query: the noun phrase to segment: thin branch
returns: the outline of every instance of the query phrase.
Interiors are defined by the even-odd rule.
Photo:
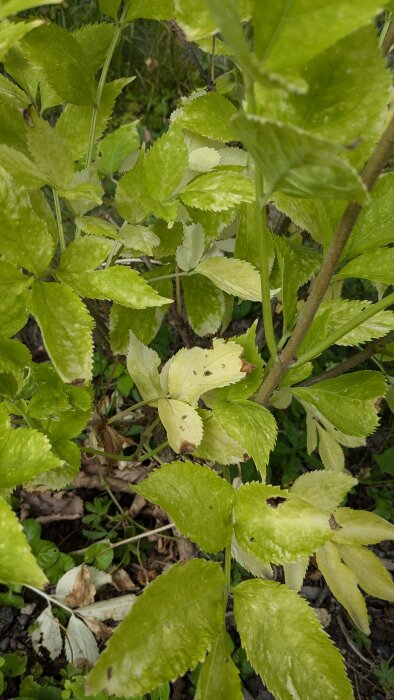
[[[363,363],[374,355],[379,353],[379,348],[394,340],[394,331],[392,331],[382,338],[371,342],[361,351],[343,361],[332,368],[332,369],[310,378],[297,385],[298,386],[310,386],[321,381],[338,376]]]
[[[257,396],[257,401],[262,404],[267,405],[270,397],[278,385],[281,378],[296,356],[297,351],[303,340],[328,289],[346,244],[358,219],[361,209],[360,204],[350,203],[346,208],[343,216],[327,253],[324,259],[319,273],[314,282],[311,292],[290,338],[284,349],[279,356],[278,361],[274,363],[269,371]],[[394,145],[394,116],[390,122],[365,168],[362,177],[369,192],[372,188],[390,156]]]
[[[169,23],[170,27],[177,37],[179,41],[189,55],[192,60],[205,83],[208,91],[215,91],[215,82],[211,79],[210,75],[206,72],[201,63],[195,51],[192,46],[187,40],[181,28],[177,24],[173,19]]]

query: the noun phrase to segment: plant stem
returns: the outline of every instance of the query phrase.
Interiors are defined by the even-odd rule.
[[[170,529],[174,527],[174,523],[170,523],[160,527],[153,530],[147,531],[138,535],[136,535],[126,539],[118,541],[115,543],[111,544],[105,549],[100,554],[106,551],[111,550],[123,545],[143,539],[152,535],[155,535]],[[71,554],[83,554],[90,548],[85,546],[85,548],[78,550],[73,551]]]
[[[175,280],[176,302],[176,308],[177,314],[180,320],[182,320],[182,301],[181,294],[180,275],[180,271],[178,266],[176,267],[175,276]]]
[[[116,48],[119,41],[125,25],[127,16],[132,0],[126,0],[121,16],[118,22],[104,62],[98,85],[91,119],[89,139],[88,149],[86,163],[86,169],[91,165],[93,158],[93,153],[95,142],[95,137],[97,121],[101,103],[103,92],[107,77],[109,68]]]
[[[164,275],[152,278],[149,279],[149,283],[170,279],[176,279],[185,276],[190,276],[194,274],[194,271],[191,271],[187,272],[177,272]]]
[[[55,598],[36,588],[28,584],[24,584],[24,587],[34,592],[44,598],[47,602],[51,604],[62,608],[70,614],[74,616],[75,612],[72,609],[60,602]]]
[[[231,541],[225,549],[224,554],[224,569],[225,585],[224,594],[225,608],[227,605],[228,599],[231,587],[231,564],[232,560],[231,551]],[[227,482],[231,484],[231,480],[230,467],[225,465],[222,468],[222,473],[223,477]]]
[[[267,405],[272,394],[278,385],[281,378],[293,360],[299,347],[307,332],[322,301],[329,286],[346,244],[361,212],[361,206],[351,202],[346,208],[330,246],[325,256],[319,273],[314,282],[312,289],[291,336],[284,349],[280,354],[277,361],[273,364],[264,381],[256,398],[259,403]],[[364,170],[362,178],[368,190],[370,191],[388,160],[392,151],[394,143],[394,116],[388,125]]]
[[[55,209],[56,218],[58,233],[59,243],[61,252],[63,252],[66,248],[61,210],[59,197],[56,191],[53,189],[53,197]]]
[[[108,426],[109,425],[116,422],[121,418],[134,412],[138,409],[158,400],[164,396],[158,396],[160,397],[155,397],[148,400],[141,401],[113,416],[107,421]]]
[[[146,453],[142,454],[138,460],[136,459],[134,455],[129,456],[124,454],[112,453],[96,449],[83,446],[79,447],[80,451],[89,454],[105,457],[114,461],[128,461],[138,463],[144,461],[149,458],[157,454],[168,446],[168,441],[166,440],[155,448]]]
[[[296,385],[299,386],[310,386],[321,381],[338,376],[361,364],[370,358],[375,354],[379,354],[379,347],[383,347],[387,343],[394,341],[394,331],[392,331],[383,338],[374,341],[370,343],[361,351],[341,362],[331,369],[318,375],[314,376]]]
[[[394,292],[374,304],[370,305],[365,309],[356,315],[345,324],[330,334],[319,343],[318,343],[308,351],[300,355],[296,362],[291,365],[293,368],[299,366],[319,355],[345,335],[353,330],[382,310],[394,303]]]

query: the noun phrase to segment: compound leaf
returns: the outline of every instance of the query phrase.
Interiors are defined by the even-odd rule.
[[[232,530],[232,524],[231,515],[235,500],[234,492],[229,483],[220,477],[208,467],[188,462],[171,462],[154,471],[141,483],[136,488],[137,492],[149,500],[161,506],[171,517],[181,532],[207,552],[215,553],[227,546],[231,540]],[[203,521],[204,528],[200,527]]]
[[[110,694],[134,696],[147,693],[159,684],[172,680],[194,668],[213,644],[223,623],[223,601],[224,579],[220,564],[195,559],[184,563],[176,564],[150,584],[136,601],[128,614],[116,630],[96,665],[88,677],[89,692],[96,693],[103,691]]]
[[[21,526],[16,516],[8,504],[0,497],[0,580],[7,584],[28,584],[42,589],[47,582],[45,574],[38,565],[32,553]]]
[[[291,700],[295,698],[308,698],[308,700],[320,700],[324,697],[352,700],[353,696],[351,685],[346,675],[342,657],[322,628],[314,612],[304,600],[286,586],[276,582],[255,579],[243,582],[234,589],[234,609],[236,622],[241,638],[241,642],[253,667],[261,676],[268,689],[280,700]],[[278,666],[282,670],[278,674]]]
[[[236,503],[234,512],[235,526],[235,535],[238,542],[244,549],[263,561],[275,563],[293,562],[312,553],[333,537],[333,532],[329,514],[294,496],[287,491],[273,486],[268,486],[258,483],[250,483],[239,488],[236,492]]]
[[[46,349],[58,373],[64,382],[71,382],[77,380],[90,381],[92,372],[92,360],[93,346],[92,335],[93,321],[84,304],[74,292],[66,286],[51,282],[38,282],[33,285],[30,303],[31,312],[35,317],[40,327]]]
[[[215,400],[212,405],[214,416],[221,426],[244,450],[247,454],[251,456],[264,479],[269,458],[269,454],[275,445],[277,434],[277,427],[275,419],[270,411],[259,404],[248,400],[227,401]]]

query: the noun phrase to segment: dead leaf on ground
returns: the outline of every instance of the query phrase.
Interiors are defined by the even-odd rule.
[[[325,608],[313,608],[313,609],[317,616],[323,628],[327,628],[330,625],[332,617],[328,610]]]
[[[127,572],[123,569],[116,569],[112,574],[112,583],[115,588],[118,592],[130,591],[136,588],[136,586],[132,580]]]
[[[70,521],[80,519],[83,515],[83,500],[73,492],[65,491],[51,492],[53,491],[39,492],[35,491],[29,492],[21,490],[21,520],[25,519],[29,517],[35,517],[38,522],[45,524],[65,520]]]
[[[64,603],[72,608],[76,608],[89,605],[95,601],[96,588],[92,580],[89,569],[86,565],[81,565],[76,572],[75,575],[70,592],[64,596]],[[57,594],[60,595],[62,590],[67,588],[67,580],[65,581],[63,576],[63,585],[57,588]]]
[[[146,506],[148,502],[147,501],[144,497],[139,494],[135,494],[133,501],[130,507],[128,512],[131,518],[134,519],[141,513],[142,509]]]
[[[136,599],[136,595],[132,594],[128,594],[126,595],[97,602],[85,607],[76,610],[77,613],[83,617],[94,618],[98,620],[104,621],[108,620],[121,621],[129,611]]]
[[[94,635],[98,641],[106,642],[112,635],[114,630],[103,622],[93,617],[84,617],[84,621]]]
[[[105,477],[106,482],[111,488],[115,492],[131,493],[132,490],[129,484],[138,483],[146,477],[148,470],[145,466],[128,464],[123,468],[117,468],[113,470],[111,474],[106,472]],[[103,468],[99,466],[96,458],[90,459],[82,454],[82,469],[74,481],[73,484],[75,488],[104,489],[105,485],[100,472]]]

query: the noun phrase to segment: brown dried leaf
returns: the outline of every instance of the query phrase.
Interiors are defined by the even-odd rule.
[[[123,592],[132,590],[136,588],[136,586],[132,580],[127,572],[123,569],[118,569],[112,573],[112,583],[115,588],[118,592]]]
[[[64,599],[65,604],[72,608],[83,607],[91,604],[95,601],[96,588],[92,581],[88,567],[86,565],[82,565],[75,578],[72,590]]]
[[[114,630],[103,622],[93,617],[88,617],[84,616],[84,621],[91,631],[95,636],[97,640],[105,642],[112,636]]]
[[[60,491],[56,492],[49,491],[45,492],[29,491],[21,490],[21,518],[36,517],[37,521],[44,524],[66,520],[70,521],[80,519],[83,515],[83,500],[73,492]]]

